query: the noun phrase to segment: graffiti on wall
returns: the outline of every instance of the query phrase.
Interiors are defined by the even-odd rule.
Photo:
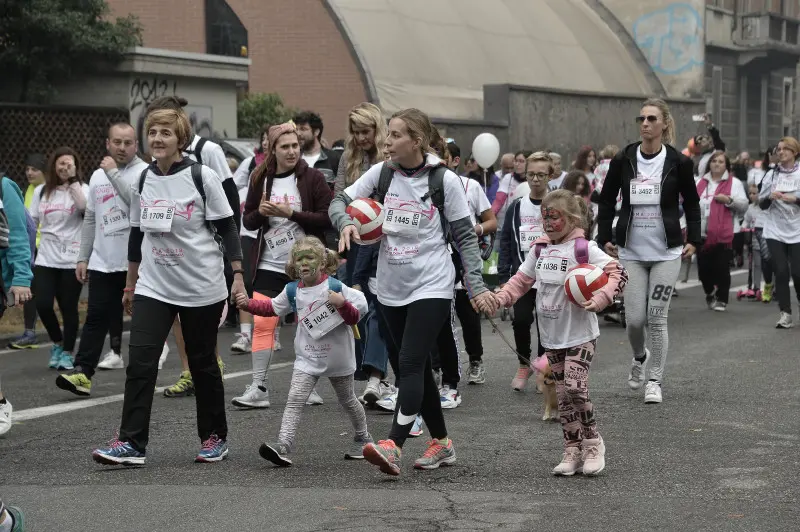
[[[675,75],[684,73],[704,64],[704,36],[703,19],[695,7],[686,3],[673,3],[662,9],[646,13],[634,22],[633,31],[634,40],[645,55],[656,74]]]

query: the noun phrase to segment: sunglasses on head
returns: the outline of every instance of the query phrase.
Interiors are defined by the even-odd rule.
[[[637,116],[636,118],[636,122],[640,124],[646,121],[652,123],[653,123],[657,122],[659,118],[657,116],[653,115],[649,115],[645,116]]]

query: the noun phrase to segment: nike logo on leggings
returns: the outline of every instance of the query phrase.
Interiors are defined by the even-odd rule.
[[[414,422],[416,418],[416,414],[410,416],[404,415],[398,408],[397,417],[397,425],[406,425],[410,424]]]

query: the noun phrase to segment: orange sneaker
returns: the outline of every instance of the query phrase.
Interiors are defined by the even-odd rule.
[[[377,444],[373,443],[367,443],[363,449],[363,456],[368,462],[378,466],[382,472],[394,476],[399,476],[400,470],[401,449],[397,446],[393,440],[380,440]]]
[[[533,374],[533,370],[527,366],[520,366],[514,378],[512,379],[511,386],[514,390],[519,391],[523,391],[527,385],[528,381]]]

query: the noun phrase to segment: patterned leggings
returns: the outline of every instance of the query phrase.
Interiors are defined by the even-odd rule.
[[[285,445],[292,450],[304,406],[312,390],[320,378],[303,372],[295,368],[293,372],[287,401],[278,438],[279,442]],[[346,376],[329,378],[331,384],[335,391],[339,403],[346,411],[354,428],[356,441],[363,441],[368,434],[365,412],[354,391],[354,378],[352,374]]]
[[[548,359],[556,386],[559,414],[565,441],[565,447],[578,447],[583,439],[594,439],[599,437],[593,411],[593,407],[588,394],[588,373],[596,350],[596,340],[591,341],[568,349],[546,350],[545,355]]]

